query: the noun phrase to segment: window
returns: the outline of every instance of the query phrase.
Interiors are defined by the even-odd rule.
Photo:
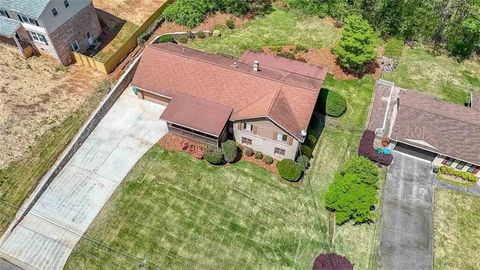
[[[253,130],[253,125],[247,123],[243,123],[242,125],[242,129],[247,131],[252,132]]]
[[[277,141],[287,142],[288,138],[289,137],[285,134],[283,134],[279,133],[278,135],[277,133]]]
[[[64,0],[64,4],[65,8],[68,8],[69,6],[70,5],[68,0]]]
[[[52,11],[53,16],[57,16],[58,14],[58,10],[55,8],[53,8]]]
[[[42,34],[30,31],[28,31],[29,35],[30,35],[31,39],[37,42],[42,43],[46,45],[48,45],[48,42],[45,36]]]
[[[280,148],[275,147],[274,150],[274,154],[278,156],[285,156],[285,150]]]
[[[480,167],[472,165],[468,170],[469,173],[471,173],[475,174],[479,172],[480,171]]]
[[[10,18],[10,17],[7,11],[1,10],[0,11],[0,16],[4,16],[5,17]]]
[[[38,21],[32,18],[22,15],[19,14],[18,17],[19,18],[21,22],[30,24],[39,26]]]
[[[247,138],[243,137],[242,138],[242,144],[247,145],[252,145],[252,139]]]
[[[442,161],[442,165],[444,165],[448,166],[452,165],[452,164],[454,160],[450,158],[446,158]]]
[[[79,45],[77,41],[75,41],[71,43],[70,46],[70,50],[76,52],[80,50],[80,49]]]
[[[467,162],[464,162],[458,161],[458,163],[456,167],[456,169],[461,170],[465,167],[466,163]]]

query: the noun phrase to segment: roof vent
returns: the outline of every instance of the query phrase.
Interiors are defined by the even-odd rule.
[[[255,60],[253,66],[253,70],[257,72],[259,71],[260,66],[260,62],[257,60]]]
[[[233,64],[233,68],[236,69],[237,67],[237,62],[234,62]]]
[[[305,138],[307,135],[307,131],[305,130],[301,130],[301,134],[302,138]]]

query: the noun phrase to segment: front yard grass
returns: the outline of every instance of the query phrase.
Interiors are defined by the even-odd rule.
[[[405,48],[402,55],[398,66],[392,73],[384,73],[383,78],[394,82],[398,86],[427,93],[436,96],[447,101],[463,105],[465,102],[470,100],[470,91],[480,91],[480,63],[472,60],[463,62],[458,62],[444,55],[436,56],[433,55],[423,48]]]
[[[231,30],[226,29],[222,30],[222,36],[209,38],[204,40],[196,40],[190,43],[190,46],[202,50],[214,53],[221,53],[239,57],[245,50],[251,49],[260,50],[266,46],[293,45],[302,45],[311,48],[321,48],[334,46],[339,37],[339,30],[326,20],[313,16],[308,16],[295,13],[281,9],[276,9],[272,12],[262,17],[259,17],[247,23],[240,28]]]
[[[480,261],[478,258],[478,252],[480,249],[480,242],[477,240],[480,239],[480,197],[472,196],[457,192],[439,188],[435,190],[435,201],[434,224],[435,231],[434,240],[434,269],[480,269]]]

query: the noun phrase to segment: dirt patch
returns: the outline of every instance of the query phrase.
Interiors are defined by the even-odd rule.
[[[162,6],[167,0],[92,0],[95,7],[111,14],[123,20],[131,22],[139,26],[152,14]]]
[[[35,57],[25,60],[17,53],[16,49],[1,45],[0,50],[0,75],[0,134],[0,169],[18,158],[35,143],[36,139],[47,131],[59,124],[78,108],[87,98],[93,95],[97,82],[106,79],[104,75],[79,66],[63,67],[55,60],[46,56]]]
[[[308,49],[308,51],[295,51],[295,46],[284,46],[280,48],[270,47],[263,47],[264,52],[275,54],[281,52],[286,53],[290,53],[298,60],[306,62],[312,64],[325,67],[333,74],[335,79],[346,80],[352,80],[360,78],[366,75],[374,75],[376,79],[379,79],[381,75],[380,60],[378,60],[374,63],[368,66],[366,72],[359,74],[355,74],[347,71],[342,68],[339,64],[337,57],[331,52],[331,48],[312,49]]]

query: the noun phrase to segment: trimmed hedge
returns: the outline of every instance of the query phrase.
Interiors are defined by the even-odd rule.
[[[302,145],[300,148],[302,154],[310,158],[312,158],[313,157],[312,150],[308,145]]]
[[[158,43],[170,43],[175,41],[175,39],[173,35],[167,34],[166,35],[160,36],[158,39]]]
[[[249,157],[253,156],[255,154],[253,150],[253,149],[247,147],[244,152],[245,152],[245,155]]]
[[[225,161],[229,163],[235,162],[237,158],[239,153],[239,149],[236,142],[231,140],[229,140],[227,141],[222,143],[221,146],[221,147],[223,151]]]
[[[255,151],[255,159],[263,159],[263,153],[259,151]]]
[[[358,151],[358,155],[363,156],[371,160],[372,161],[379,163],[383,165],[390,165],[393,160],[393,156],[391,155],[387,155],[382,153],[378,153],[373,147],[375,138],[375,134],[373,131],[369,130],[365,130],[360,141],[360,143]]]
[[[211,146],[209,146],[205,149],[204,154],[204,158],[210,163],[214,165],[221,165],[225,163],[224,154],[224,153],[222,149]]]
[[[302,155],[297,158],[297,162],[301,167],[302,165],[303,170],[306,170],[310,165],[310,158],[304,155]]]
[[[328,89],[322,89],[320,93],[320,100],[321,104],[324,104],[324,108],[322,109],[323,113],[329,116],[334,117],[339,117],[345,113],[347,109],[347,103],[344,97],[337,93]]]
[[[295,182],[299,181],[302,176],[302,166],[290,159],[284,159],[277,163],[278,172],[282,178],[291,182]]]
[[[458,170],[454,168],[447,166],[441,166],[439,172],[442,174],[454,176],[462,178],[462,179],[467,181],[476,183],[478,180],[478,179],[474,174],[467,172]]]
[[[265,155],[264,156],[263,160],[265,164],[270,165],[274,162],[273,158],[271,156]]]

